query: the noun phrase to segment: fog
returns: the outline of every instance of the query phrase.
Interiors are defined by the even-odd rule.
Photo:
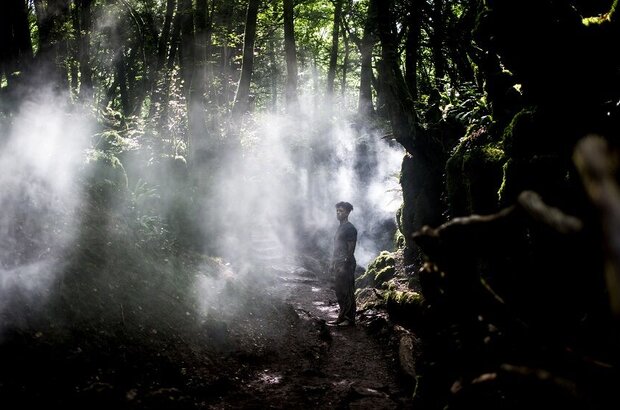
[[[338,224],[335,215],[335,204],[340,201],[350,202],[355,208],[348,218],[358,228],[358,243],[355,254],[358,264],[364,267],[383,249],[392,249],[396,212],[402,201],[398,177],[404,152],[401,147],[392,145],[380,137],[380,130],[361,127],[337,106],[326,112],[327,102],[317,102],[316,96],[301,98],[299,114],[256,113],[246,119],[241,132],[241,155],[218,179],[218,196],[223,207],[216,213],[218,219],[224,221],[224,231],[219,250],[231,260],[249,260],[251,266],[261,261],[268,264],[271,256],[279,254],[290,258],[309,248],[322,251],[327,258],[331,251],[333,236]]]
[[[300,256],[311,256],[325,265],[330,255],[337,224],[334,205],[341,200],[354,204],[349,220],[358,228],[357,263],[364,268],[382,249],[392,249],[396,211],[402,202],[398,178],[404,150],[381,139],[379,130],[361,127],[336,106],[330,111],[312,95],[301,99],[299,114],[256,112],[236,122],[237,132],[223,137],[238,140],[238,144],[223,143],[207,178],[198,167],[187,168],[196,175],[187,181],[209,186],[196,192],[179,182],[179,176],[167,175],[179,170],[165,167],[165,162],[148,162],[151,154],[146,144],[137,139],[130,144],[131,152],[120,156],[122,170],[100,162],[97,169],[88,164],[88,156],[103,130],[80,104],[69,104],[70,97],[47,91],[34,92],[2,127],[0,166],[0,315],[12,301],[14,306],[43,306],[55,285],[66,273],[66,255],[81,248],[88,254],[89,271],[80,272],[79,259],[74,260],[72,281],[77,281],[68,298],[79,296],[84,304],[92,304],[94,316],[104,313],[106,304],[115,300],[123,307],[123,322],[133,307],[139,310],[149,300],[154,310],[165,309],[170,293],[178,291],[178,273],[166,254],[150,263],[158,265],[157,271],[135,272],[137,260],[154,257],[141,235],[165,240],[166,232],[187,236],[188,230],[177,229],[179,201],[193,201],[194,206],[182,208],[185,222],[205,236],[201,240],[228,267],[215,276],[211,268],[198,272],[190,290],[200,314],[214,308],[231,313],[244,302],[225,294],[228,281],[250,279],[256,286],[255,292],[262,292],[270,274],[299,263]],[[84,220],[84,207],[88,192],[103,177],[103,188],[116,185],[105,205],[90,208],[88,212],[110,213],[99,218]],[[150,183],[141,189],[152,194],[141,194],[136,186],[144,179]],[[131,235],[138,235],[132,249],[127,248]],[[97,291],[103,287],[111,289],[104,297]],[[225,152],[223,147],[238,146],[234,152]],[[103,263],[91,258],[117,258]],[[86,314],[89,306],[74,307]],[[126,169],[129,186],[123,186]],[[149,287],[138,284],[149,280]],[[327,271],[314,272],[325,277]],[[117,309],[108,313],[118,317]],[[15,315],[15,308],[6,314]]]
[[[64,250],[73,243],[77,230],[75,215],[81,201],[80,175],[84,164],[85,150],[93,131],[93,125],[84,111],[67,105],[65,96],[58,96],[47,89],[34,94],[16,109],[12,122],[1,127],[0,144],[0,248],[0,314],[8,303],[17,298],[40,302],[48,295],[48,287],[62,267],[62,255]]]

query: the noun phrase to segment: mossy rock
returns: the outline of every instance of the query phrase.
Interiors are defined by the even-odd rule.
[[[380,308],[385,305],[385,300],[379,296],[377,292],[370,288],[367,287],[362,289],[357,289],[355,293],[357,306],[357,311],[363,311]]]
[[[503,135],[503,148],[510,157],[521,157],[531,155],[537,149],[541,139],[538,137],[539,131],[538,126],[539,121],[535,107],[529,107],[517,113],[509,124],[505,129]]]
[[[466,215],[474,213],[485,214],[497,211],[499,204],[498,192],[503,176],[503,165],[506,160],[505,154],[500,143],[491,140],[489,136],[484,134],[484,129],[463,139],[459,144],[447,162],[446,167],[446,181],[451,217]]]
[[[391,290],[384,293],[386,308],[391,318],[399,322],[415,323],[421,319],[426,306],[425,299],[420,293],[406,290]]]
[[[407,307],[416,307],[421,306],[424,302],[423,296],[419,293],[414,291],[398,290],[393,290],[386,292],[384,296],[387,303],[394,303],[400,306]]]
[[[396,265],[396,261],[393,253],[387,251],[383,251],[369,264],[365,273],[356,280],[356,288],[375,287],[379,287],[395,276],[396,271],[395,267]]]

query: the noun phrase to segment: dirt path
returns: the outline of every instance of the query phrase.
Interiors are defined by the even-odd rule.
[[[334,293],[324,279],[298,266],[282,264],[265,272],[265,279],[258,283],[256,272],[252,278],[232,278],[218,296],[226,308],[221,315],[205,321],[199,328],[190,319],[186,324],[158,321],[159,327],[91,326],[56,327],[55,322],[48,325],[4,332],[0,349],[0,408],[41,408],[47,405],[64,409],[191,410],[218,409],[387,409],[410,408],[411,382],[399,383],[399,368],[389,331],[387,326],[376,326],[380,319],[359,321],[356,327],[327,327],[326,322],[336,317],[337,307]]]
[[[208,408],[326,408],[394,409],[409,407],[411,393],[398,379],[398,367],[394,352],[387,342],[387,337],[370,334],[363,322],[354,327],[329,327],[325,323],[337,317],[337,304],[334,293],[330,288],[309,271],[291,266],[278,269],[277,280],[273,287],[281,294],[285,305],[293,308],[296,314],[282,343],[272,354],[268,354],[241,374],[236,387],[220,397],[218,402],[211,404]]]

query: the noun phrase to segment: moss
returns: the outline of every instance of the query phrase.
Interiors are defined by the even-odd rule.
[[[484,129],[480,129],[463,138],[446,163],[446,186],[451,216],[459,216],[474,213],[490,213],[495,211],[499,205],[497,193],[503,177],[502,167],[506,159],[501,143],[493,140]]]
[[[402,290],[385,291],[384,297],[387,310],[391,318],[396,321],[402,323],[408,323],[413,326],[421,321],[426,305],[424,298],[420,293],[412,291]]]
[[[537,121],[538,123],[536,108],[532,107],[528,107],[515,115],[510,123],[505,129],[503,135],[503,149],[510,157],[519,156],[526,156],[531,154],[532,150],[536,148],[537,144],[538,128]]]
[[[507,192],[508,186],[507,181],[509,178],[510,172],[512,168],[512,164],[513,160],[509,159],[502,167],[503,174],[502,178],[502,182],[498,191],[498,196],[500,203],[507,203]]]
[[[405,237],[400,230],[401,229],[397,229],[395,232],[394,237],[394,242],[397,250],[398,248],[399,250],[404,249],[405,245]]]
[[[369,287],[380,287],[385,282],[394,277],[395,273],[395,266],[396,262],[393,253],[386,251],[382,251],[368,266],[365,273],[356,280],[356,287],[360,288]]]
[[[596,16],[592,17],[586,17],[582,19],[582,24],[585,26],[595,25],[599,25],[604,23],[611,22],[616,18],[616,11],[618,3],[618,0],[615,0],[610,9],[609,12]]]
[[[393,291],[386,292],[385,297],[386,302],[393,302],[399,305],[404,306],[422,306],[424,299],[420,293],[412,291],[407,291],[395,290]]]

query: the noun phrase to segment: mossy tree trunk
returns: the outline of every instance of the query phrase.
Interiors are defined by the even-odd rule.
[[[394,137],[408,152],[404,160],[401,175],[404,201],[400,226],[405,237],[406,247],[405,257],[408,263],[418,262],[422,256],[412,239],[412,233],[426,225],[437,225],[441,220],[441,193],[443,189],[443,182],[442,178],[444,159],[440,148],[427,133],[417,127],[417,121],[413,101],[401,71],[396,39],[393,30],[395,21],[390,8],[392,1],[372,0],[377,11],[378,31],[382,46],[383,72],[382,76],[384,83],[387,107]]]

